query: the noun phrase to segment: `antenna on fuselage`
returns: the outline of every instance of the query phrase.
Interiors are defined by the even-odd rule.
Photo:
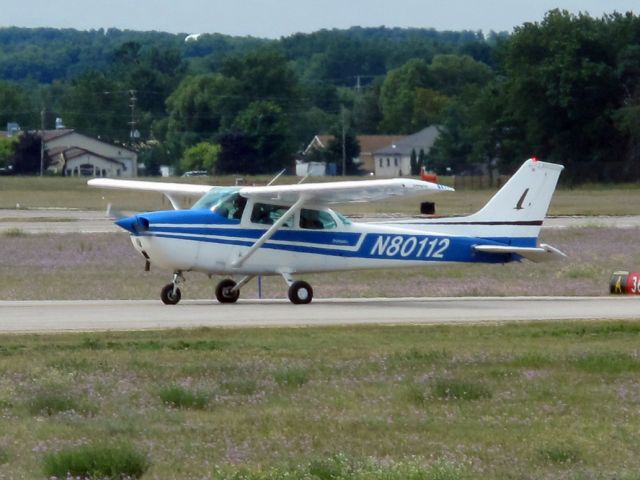
[[[266,185],[268,186],[272,185],[278,178],[286,172],[286,168],[284,168]]]

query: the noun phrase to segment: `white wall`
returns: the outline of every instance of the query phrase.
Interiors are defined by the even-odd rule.
[[[46,142],[46,148],[51,149],[62,147],[69,148],[76,147],[88,150],[102,156],[123,162],[126,167],[120,176],[130,177],[137,176],[137,154],[121,147],[107,143],[101,141],[75,132],[70,133],[59,137]]]
[[[375,172],[376,176],[387,177],[410,176],[411,172],[410,167],[410,157],[397,155],[378,155],[374,155]]]

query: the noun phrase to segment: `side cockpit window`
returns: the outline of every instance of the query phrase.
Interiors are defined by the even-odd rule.
[[[271,225],[273,224],[288,211],[290,207],[260,203],[256,203],[253,208],[251,214],[251,222],[256,224]],[[292,227],[292,219],[290,218],[282,225],[285,227]]]
[[[302,209],[300,215],[300,227],[304,229],[327,230],[336,228],[337,224],[331,214],[325,211],[320,210]]]

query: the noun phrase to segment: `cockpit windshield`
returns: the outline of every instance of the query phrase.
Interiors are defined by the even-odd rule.
[[[247,200],[239,194],[239,188],[232,188],[216,187],[209,192],[198,201],[191,209],[208,209],[233,223],[239,223],[241,219]]]
[[[208,209],[212,210],[226,199],[239,191],[239,188],[235,187],[214,187],[194,204],[191,208],[194,209]]]

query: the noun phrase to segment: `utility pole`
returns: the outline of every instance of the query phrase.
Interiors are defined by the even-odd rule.
[[[139,138],[139,133],[135,127],[136,123],[135,118],[135,107],[137,99],[136,94],[136,90],[132,89],[129,90],[130,98],[130,103],[129,105],[131,109],[131,121],[129,122],[130,126],[130,140],[132,144],[135,139]]]
[[[346,176],[346,131],[345,114],[345,110],[344,105],[341,105],[342,129],[342,177]]]
[[[44,173],[44,128],[45,114],[45,110],[43,106],[40,113],[41,115],[41,122],[40,139],[41,143],[40,150],[40,176],[42,177]]]

